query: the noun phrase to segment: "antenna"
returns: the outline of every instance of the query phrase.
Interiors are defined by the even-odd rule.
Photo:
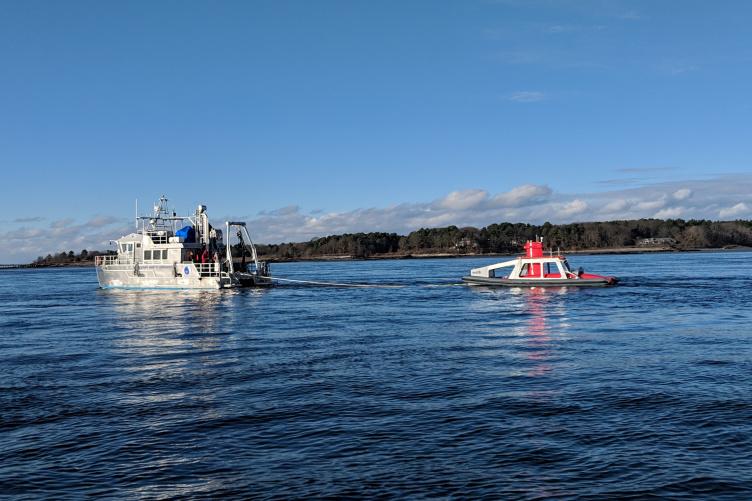
[[[136,197],[135,204],[136,217],[135,220],[136,230],[138,230],[138,216],[139,218],[138,209],[138,200]]]

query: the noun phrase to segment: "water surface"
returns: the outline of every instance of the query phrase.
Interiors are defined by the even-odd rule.
[[[459,285],[459,278],[472,268],[500,260],[484,258],[273,264],[273,274],[292,279],[398,285],[381,288],[335,288],[286,285],[263,291],[182,292],[98,290],[92,268],[0,271],[0,492],[30,499],[86,495],[155,498],[225,496],[272,498],[340,496],[539,498],[680,496],[741,499],[752,497],[751,254],[743,252],[570,257],[573,266],[622,278],[619,287],[598,289],[488,289]]]

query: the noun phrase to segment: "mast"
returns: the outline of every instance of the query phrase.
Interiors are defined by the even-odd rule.
[[[230,239],[230,222],[226,221],[225,243],[226,249],[226,258],[228,262],[228,267],[230,275],[234,272],[234,269],[232,257]]]

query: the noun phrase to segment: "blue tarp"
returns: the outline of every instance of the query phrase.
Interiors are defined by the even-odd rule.
[[[195,229],[191,226],[186,226],[176,231],[175,235],[182,238],[184,242],[191,243],[195,242]]]

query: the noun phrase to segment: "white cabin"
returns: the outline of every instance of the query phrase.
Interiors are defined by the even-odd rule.
[[[513,260],[503,262],[471,270],[471,277],[494,278],[503,278],[497,277],[496,272],[499,269],[512,267],[511,272],[504,278],[511,279],[518,279],[522,280],[529,279],[534,280],[576,278],[576,274],[572,272],[566,259],[562,256],[551,256],[549,257],[539,257],[533,258],[523,257],[519,257]]]

